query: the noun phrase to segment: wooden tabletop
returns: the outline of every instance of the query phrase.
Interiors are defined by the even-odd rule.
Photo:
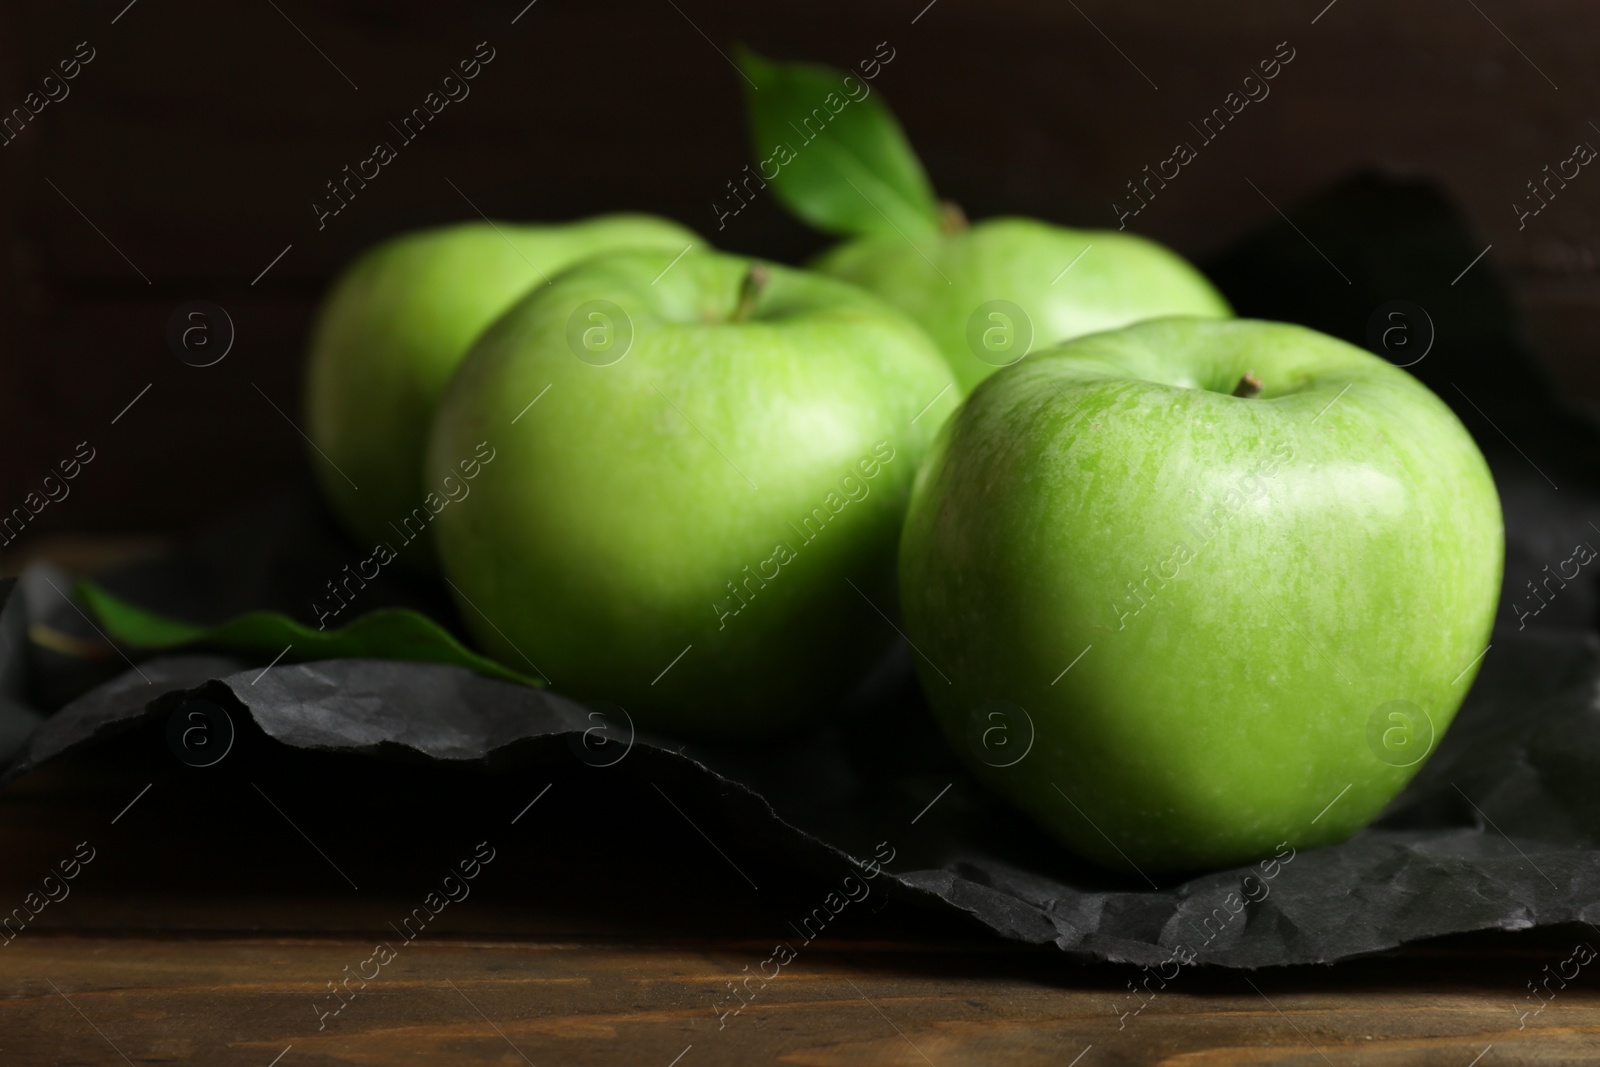
[[[1471,936],[1335,966],[1249,973],[1188,969],[1135,998],[1135,968],[1074,963],[1052,950],[1025,949],[928,911],[891,891],[874,895],[780,965],[775,943],[799,944],[785,917],[806,914],[828,885],[774,857],[750,854],[729,829],[690,825],[623,779],[523,770],[440,769],[365,757],[294,752],[264,740],[213,769],[186,767],[170,756],[156,723],[36,771],[0,791],[0,907],[21,909],[0,952],[0,1064],[182,1063],[295,1067],[317,1064],[678,1064],[934,1064],[1440,1064],[1571,1063],[1600,1061],[1600,975],[1570,962],[1576,942],[1600,939],[1591,929]]]

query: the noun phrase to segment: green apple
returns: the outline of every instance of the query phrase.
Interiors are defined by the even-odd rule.
[[[479,334],[531,287],[585,256],[632,246],[678,252],[702,239],[677,224],[645,214],[615,214],[562,224],[465,223],[402,234],[369,249],[337,278],[320,310],[311,335],[305,403],[313,467],[328,500],[349,529],[365,543],[397,541],[397,525],[424,507],[431,489],[420,476],[426,438],[436,404],[454,370]],[[403,553],[400,558],[423,569],[431,565],[431,551]],[[424,542],[431,540],[427,522],[419,519],[404,529],[421,528]]]
[[[983,778],[1072,850],[1101,864],[1148,874],[1226,865],[1342,839],[1367,824],[1406,783],[1451,721],[1484,655],[1500,584],[1504,542],[1499,501],[1483,456],[1448,407],[1407,373],[1366,352],[1302,327],[1254,321],[1169,318],[1081,338],[995,375],[977,388],[944,427],[915,485],[900,552],[901,605],[926,692],[945,733]]]
[[[898,235],[871,235],[844,242],[812,262],[813,269],[860,284],[902,309],[931,333],[955,371],[964,393],[998,369],[1043,348],[1088,333],[1118,328],[1144,319],[1170,315],[1229,317],[1229,305],[1199,272],[1178,255],[1150,240],[1115,230],[1076,230],[1031,219],[1004,217],[967,225],[958,218],[915,242]]]
[[[851,238],[814,260],[811,267],[868,288],[907,313],[933,336],[955,371],[963,394],[996,370],[1058,342],[1164,315],[1231,317],[1228,303],[1192,265],[1158,243],[1118,230],[1076,230],[1028,218],[1002,217],[969,224],[958,208],[941,203],[898,122],[871,85],[895,54],[880,51],[849,74],[816,65],[771,62],[744,50],[738,58],[751,89],[746,92],[756,163],[715,210],[721,227],[767,187],[795,214],[818,228]]]
[[[541,674],[564,693],[618,703],[641,725],[690,733],[736,735],[779,731],[839,699],[894,640],[895,552],[913,475],[938,426],[956,403],[949,370],[927,336],[899,312],[854,286],[809,273],[698,251],[675,263],[668,253],[619,253],[589,260],[531,292],[479,339],[445,394],[429,445],[428,478],[440,481],[482,450],[493,450],[466,500],[443,511],[435,523],[444,571],[482,647],[509,664]]]

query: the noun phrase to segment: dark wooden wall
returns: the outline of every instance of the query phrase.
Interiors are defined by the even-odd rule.
[[[820,242],[762,200],[716,232],[712,201],[745,163],[739,76],[720,52],[740,40],[772,55],[852,65],[886,40],[896,56],[875,83],[902,117],[941,191],[977,217],[1006,211],[1086,226],[1116,225],[1111,203],[1144,165],[1156,162],[1285,40],[1296,58],[1132,225],[1199,258],[1353,168],[1377,162],[1434,176],[1462,201],[1482,231],[1488,263],[1511,274],[1544,358],[1573,394],[1600,398],[1600,290],[1595,276],[1600,169],[1587,168],[1521,231],[1511,204],[1581,139],[1600,146],[1600,17],[1577,0],[1457,0],[1132,4],[1101,0],[845,0],[767,5],[708,0],[438,2],[77,0],[5,4],[0,15],[0,105],[9,110],[86,40],[95,57],[0,153],[0,317],[0,511],[8,510],[82,439],[98,450],[68,500],[46,507],[30,531],[176,529],[301,463],[298,382],[308,316],[331,273],[367,243],[402,228],[477,216],[559,219],[626,207],[673,215],[729,249],[796,258]],[[354,164],[483,40],[495,59],[348,207],[319,230],[311,204],[346,164]],[[194,298],[225,307],[238,336],[226,360],[205,369],[184,365],[166,343],[169,317]],[[115,426],[110,422],[148,383],[152,387]]]

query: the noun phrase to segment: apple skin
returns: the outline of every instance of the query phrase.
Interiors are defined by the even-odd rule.
[[[1232,311],[1220,293],[1186,260],[1155,242],[1124,232],[1071,229],[1027,218],[1000,217],[912,243],[895,235],[865,237],[847,241],[822,254],[810,267],[868,288],[903,310],[930,332],[955,370],[964,394],[1000,367],[1023,357],[1027,327],[978,315],[985,326],[992,323],[1015,328],[1010,341],[980,358],[969,335],[970,321],[982,305],[994,300],[1009,301],[1024,311],[1031,323],[1033,352],[1087,333],[1118,328],[1148,318],[1175,315],[1229,317]],[[1009,339],[995,333],[997,343]]]
[[[421,475],[426,440],[434,409],[456,367],[479,334],[531,287],[585,256],[628,247],[680,250],[703,240],[669,220],[641,214],[612,214],[563,224],[463,223],[402,234],[368,249],[339,276],[323,302],[311,334],[305,401],[308,436],[315,447],[309,459],[326,497],[349,530],[365,544],[396,540],[392,525],[423,505],[428,492]],[[400,554],[401,560],[424,570],[432,566],[431,535],[424,531],[424,549]]]
[[[899,312],[858,287],[776,265],[748,320],[732,321],[751,260],[695,251],[673,265],[671,254],[621,253],[589,260],[530,293],[478,341],[452,383],[437,415],[429,453],[429,478],[441,479],[485,440],[497,453],[476,479],[471,497],[442,511],[435,523],[443,566],[468,624],[488,652],[574,696],[619,703],[640,726],[702,735],[753,735],[781,731],[839,700],[896,638],[879,611],[894,614],[895,552],[913,475],[938,426],[957,403],[949,369],[927,336]],[[617,362],[580,358],[573,330],[606,328],[579,310],[593,300],[613,301],[631,323],[632,341]]]
[[[1447,406],[1407,373],[1366,352],[1297,325],[1170,318],[1082,338],[1018,364],[980,385],[944,427],[916,482],[900,549],[901,605],[925,690],[945,734],[981,777],[1074,852],[1108,867],[1148,874],[1222,867],[1269,855],[1283,842],[1296,850],[1341,840],[1367,824],[1415,773],[1430,744],[1420,715],[1398,733],[1390,701],[1408,701],[1430,716],[1435,745],[1470,687],[1490,632],[1504,559],[1500,501],[1480,451]],[[1265,386],[1253,399],[1230,395],[1246,371]]]

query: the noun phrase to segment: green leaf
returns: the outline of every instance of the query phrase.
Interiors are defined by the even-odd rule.
[[[372,658],[448,664],[463,667],[494,678],[537,686],[545,683],[469,650],[435,622],[415,610],[392,608],[373,611],[336,630],[317,630],[275,612],[251,612],[210,628],[164,617],[128,603],[92,583],[79,582],[76,590],[114,640],[146,650],[165,650],[184,646],[203,647],[270,660],[282,653],[283,663],[342,658]]]
[[[899,235],[911,240],[938,231],[941,211],[930,182],[896,118],[868,79],[815,64],[772,62],[742,47],[738,52],[738,64],[753,87],[745,86],[750,128],[757,163],[750,173],[759,175],[794,214],[821,230],[843,235]]]

